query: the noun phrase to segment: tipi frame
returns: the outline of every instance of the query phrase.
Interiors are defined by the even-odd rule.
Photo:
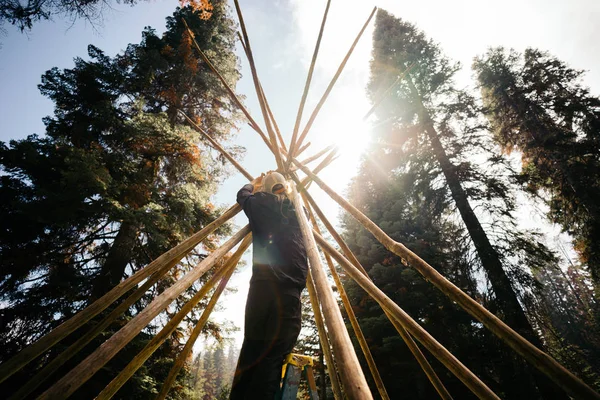
[[[339,195],[317,176],[318,172],[334,161],[337,149],[328,148],[301,162],[296,159],[309,144],[303,145],[313,123],[375,12],[374,8],[340,65],[301,133],[299,129],[326,22],[331,0],[327,2],[296,119],[289,148],[285,144],[259,80],[244,20],[238,0],[234,1],[241,29],[240,39],[249,63],[267,134],[253,118],[223,77],[194,40],[194,44],[203,61],[217,75],[232,99],[274,155],[278,170],[294,182],[293,201],[297,209],[304,207],[308,210],[312,226],[304,213],[298,213],[310,263],[307,286],[335,398],[373,399],[321,261],[320,247],[381,398],[389,399],[371,353],[335,268],[333,260],[380,305],[416,359],[442,399],[452,398],[414,340],[420,343],[481,399],[499,399],[497,395],[372,282],[365,270],[306,189],[311,182],[315,183],[368,230],[390,251],[401,258],[404,264],[417,270],[425,278],[575,399],[600,399],[600,395],[548,355],[533,345],[444,277],[426,262],[402,244],[395,241],[362,213]],[[57,381],[41,395],[38,399],[63,399],[69,396],[88,380],[174,300],[210,269],[216,267],[212,277],[206,283],[96,398],[110,399],[119,389],[169,336],[183,319],[214,286],[218,285],[202,315],[173,366],[157,397],[164,400],[219,297],[251,240],[250,227],[245,226],[184,276],[161,294],[78,365]],[[240,212],[242,208],[235,203],[214,221],[119,284],[99,299],[0,366],[0,382],[4,381],[40,355],[81,327],[127,293],[132,293],[111,312],[42,369],[12,396],[14,400],[26,398],[60,367],[119,317],[165,274],[209,235]],[[250,182],[254,177],[206,132],[181,111],[183,117]],[[341,253],[322,237],[317,224],[317,216],[341,249]],[[312,172],[305,165],[328,154]],[[397,82],[409,76],[411,65],[404,71],[399,71]],[[300,169],[307,176],[301,181],[296,174]],[[237,251],[229,254],[239,244]]]

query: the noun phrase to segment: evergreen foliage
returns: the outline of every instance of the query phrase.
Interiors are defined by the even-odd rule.
[[[218,62],[226,79],[234,86],[240,76],[234,49],[234,22],[228,17],[226,2],[215,3],[210,20],[203,19],[190,7],[178,9],[167,20],[167,31],[159,37],[150,27],[145,30],[141,44],[130,45],[124,53],[111,58],[93,45],[88,48],[89,59],[76,58],[74,68],[61,70],[55,67],[43,75],[39,90],[55,104],[54,116],[45,118],[46,134],[0,144],[0,200],[0,218],[3,222],[0,238],[2,318],[0,361],[5,360],[73,315],[128,276],[216,218],[222,212],[210,202],[219,182],[227,172],[220,157],[216,156],[185,123],[178,110],[184,111],[199,124],[222,139],[228,139],[238,116],[224,90],[199,59],[183,26],[182,17],[187,20],[200,46]],[[205,242],[203,252],[190,255],[127,313],[134,314],[215,247],[217,239],[230,230],[225,226]],[[101,372],[107,377],[121,369],[161,324],[159,318]],[[158,372],[149,367],[124,387],[123,391],[147,397],[155,388]],[[147,364],[160,366],[165,378],[170,367],[168,361],[176,353],[179,338],[175,335]],[[187,294],[180,296],[167,312],[170,316],[198,287],[192,287]],[[99,377],[81,389],[81,393],[98,393],[93,387],[107,383]],[[54,353],[69,344],[67,340],[31,367],[42,365]],[[14,379],[26,380],[31,371],[27,370]],[[97,347],[104,338],[98,338],[89,348]],[[110,328],[115,331],[127,317]],[[209,325],[217,335],[219,326]]]
[[[519,227],[516,216],[516,190],[510,178],[514,174],[508,160],[501,155],[491,139],[478,100],[468,92],[457,88],[452,78],[460,66],[444,56],[438,46],[412,25],[379,9],[373,39],[374,48],[368,89],[373,102],[408,66],[415,65],[407,78],[399,82],[376,110],[377,122],[372,144],[365,154],[359,173],[350,186],[349,199],[394,239],[405,244],[465,291],[478,300],[537,346],[543,347],[545,338],[540,335],[538,316],[546,318],[543,308],[536,300],[541,288],[535,277],[557,266],[558,258],[543,243],[539,233],[526,231]],[[390,254],[350,217],[344,219],[346,237],[375,283],[440,341],[503,398],[548,398],[564,398],[563,394],[547,379],[527,366],[502,344],[449,302],[414,271],[403,266],[400,260]],[[379,367],[391,397],[405,395],[409,389],[415,398],[434,397],[433,389],[380,309],[355,286],[348,290]],[[460,398],[469,396],[464,387],[442,369],[438,372],[453,395],[460,392]]]
[[[191,395],[187,398],[191,400],[228,400],[239,353],[239,349],[236,348],[234,344],[230,344],[226,347],[224,342],[218,342],[210,345],[206,345],[202,352],[196,356],[191,367],[190,385]]]
[[[581,83],[582,71],[575,70],[548,54],[534,49],[528,49],[522,54],[497,47],[476,60],[474,65],[481,87],[487,115],[492,125],[495,140],[508,152],[516,150],[522,153],[522,170],[519,178],[531,193],[539,194],[547,203],[549,207],[547,215],[550,220],[561,225],[564,230],[574,237],[574,246],[589,269],[596,284],[600,283],[600,99],[594,96]]]
[[[65,17],[69,18],[74,22],[78,19],[83,19],[93,25],[101,24],[105,13],[111,6],[110,2],[97,0],[88,0],[80,2],[76,2],[65,0],[29,0],[25,1],[15,0],[0,0],[0,28],[7,22],[18,27],[22,32],[33,28],[34,23],[44,20],[49,20],[56,16]],[[189,5],[196,10],[201,18],[206,19],[210,18],[214,8],[210,0],[179,0],[182,6]],[[138,3],[138,0],[116,0],[117,3],[122,3],[132,6]]]

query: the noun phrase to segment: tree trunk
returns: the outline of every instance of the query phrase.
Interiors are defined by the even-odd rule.
[[[450,161],[440,140],[438,134],[428,113],[423,106],[422,110],[421,121],[428,136],[435,156],[440,165],[447,183],[462,219],[472,240],[483,267],[487,274],[496,298],[496,302],[502,313],[502,318],[507,324],[540,349],[544,348],[540,339],[533,329],[512,287],[510,280],[504,270],[498,254],[491,244],[487,235],[469,203],[467,195],[462,187],[454,165]],[[545,399],[568,399],[565,393],[545,376],[533,368],[522,365],[519,369],[524,369],[523,373],[512,371],[512,382],[505,382],[505,388],[512,398],[533,398],[538,397],[532,383],[530,373],[538,387],[540,396]],[[520,360],[518,364],[525,364]]]
[[[119,231],[112,244],[112,246],[96,280],[92,292],[91,301],[99,298],[120,282],[124,274],[126,268],[132,257],[133,250],[138,233],[138,225],[130,221],[123,221],[119,229]]]

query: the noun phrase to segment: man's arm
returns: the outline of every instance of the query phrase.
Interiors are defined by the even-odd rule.
[[[252,196],[254,190],[254,186],[251,184],[246,184],[238,191],[237,196],[237,203],[244,208],[245,208],[245,204],[248,199]]]

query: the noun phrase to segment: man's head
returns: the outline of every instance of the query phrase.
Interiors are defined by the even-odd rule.
[[[285,195],[287,189],[286,185],[287,185],[286,181],[283,175],[277,172],[270,172],[262,179],[262,186],[261,191],[278,195]]]

